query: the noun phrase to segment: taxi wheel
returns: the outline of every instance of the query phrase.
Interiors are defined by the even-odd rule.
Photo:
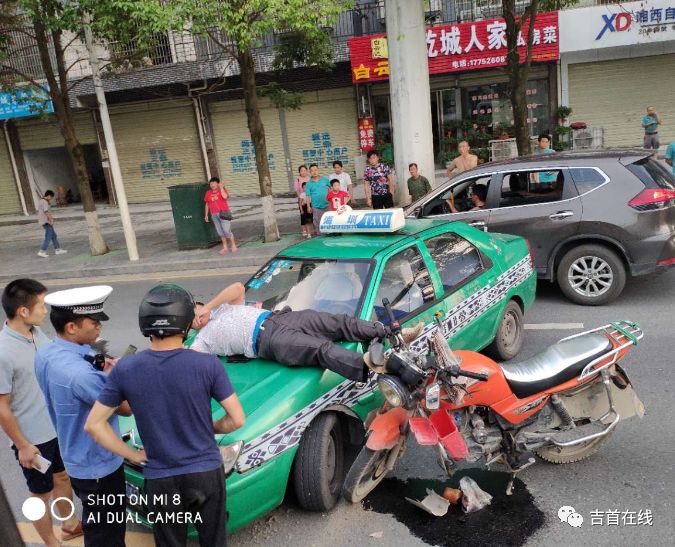
[[[340,495],[344,478],[344,450],[343,433],[340,421],[335,413],[326,413],[320,415],[314,420],[303,434],[294,464],[294,486],[298,501],[302,508],[311,511],[328,511],[336,505]]]
[[[524,320],[523,313],[517,302],[510,300],[505,307],[495,338],[487,349],[488,352],[497,359],[505,361],[511,359],[517,355],[521,348],[524,340]]]

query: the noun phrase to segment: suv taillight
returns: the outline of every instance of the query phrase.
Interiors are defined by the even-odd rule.
[[[631,200],[628,205],[639,211],[646,211],[662,209],[675,205],[675,190],[659,188],[653,189],[646,189],[642,191]]]

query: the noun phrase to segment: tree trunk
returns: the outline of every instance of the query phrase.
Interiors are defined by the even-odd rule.
[[[69,104],[67,75],[65,68],[65,60],[60,41],[60,33],[54,33],[52,37],[54,42],[57,63],[58,81],[49,54],[49,45],[46,29],[40,19],[36,17],[33,21],[35,37],[43,70],[49,86],[49,93],[52,100],[59,128],[61,133],[74,170],[88,228],[90,251],[93,256],[106,254],[109,250],[101,232],[100,226],[89,181],[83,149],[76,135],[72,111]]]
[[[248,127],[254,148],[261,196],[264,228],[264,239],[266,243],[278,241],[280,237],[274,206],[272,191],[272,184],[267,152],[265,132],[259,109],[255,75],[255,62],[250,48],[238,52],[238,59],[244,96]]]
[[[506,30],[507,42],[507,65],[506,70],[509,82],[509,97],[513,112],[515,138],[519,155],[527,155],[531,153],[530,131],[527,122],[527,105],[526,88],[530,70],[532,50],[534,22],[538,8],[538,0],[532,0],[520,20],[516,20],[516,0],[502,0],[502,12],[507,26]],[[529,19],[530,23],[527,38],[527,51],[525,60],[521,63],[517,45],[518,37],[524,22]]]

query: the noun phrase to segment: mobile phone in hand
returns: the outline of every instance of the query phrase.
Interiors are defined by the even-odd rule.
[[[51,461],[48,460],[38,453],[33,460],[31,464],[33,468],[40,472],[40,473],[45,474],[51,465]]]
[[[129,345],[124,352],[121,357],[123,357],[135,354],[137,351],[137,347],[133,345]]]

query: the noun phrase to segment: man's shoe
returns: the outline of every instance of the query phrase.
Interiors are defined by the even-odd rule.
[[[47,252],[45,251],[40,250],[37,254],[39,257],[48,258],[49,256]]]
[[[420,322],[415,325],[410,327],[404,327],[401,331],[401,335],[405,343],[409,344],[419,337],[426,325],[422,322]]]
[[[66,254],[68,251],[64,249],[60,248],[55,250],[55,254],[59,255],[60,254]]]
[[[374,364],[369,350],[367,352],[363,354],[363,359],[367,367],[374,372],[378,374],[386,374],[386,363],[379,365]]]

